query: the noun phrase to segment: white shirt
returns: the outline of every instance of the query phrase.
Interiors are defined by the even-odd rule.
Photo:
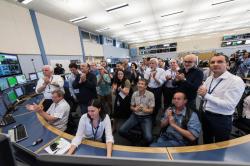
[[[61,89],[63,91],[64,91],[63,89],[64,81],[60,75],[52,75],[50,79],[51,83],[55,83],[59,85],[59,87],[57,87],[53,85],[48,84],[45,89],[42,93],[43,93],[45,99],[52,99],[52,93],[54,90]],[[39,79],[37,83],[36,90],[35,88],[36,93],[38,93],[37,89],[41,87],[42,87],[44,82],[43,77]]]
[[[152,70],[153,69],[149,68],[145,71],[144,76],[144,78],[148,80],[149,80],[148,87],[153,88],[158,88],[162,86],[165,81],[165,70],[161,68],[156,68],[156,74],[155,78],[161,83],[159,84],[151,77],[150,77]]]
[[[250,119],[250,96],[248,96],[244,99],[243,108],[242,117],[245,117],[246,119]]]
[[[173,84],[172,86],[172,81],[174,80],[176,76],[176,72],[171,69],[169,69],[165,71],[165,79],[167,75],[168,76],[172,78],[171,80],[166,80],[165,86],[169,88],[174,88]],[[179,70],[178,68],[177,71]]]
[[[79,93],[79,89],[74,89],[72,85],[73,85],[74,79],[75,81],[76,75],[72,73],[71,73],[68,80],[69,85],[69,89],[71,96],[73,96],[76,100],[76,95],[74,95]],[[82,74],[82,72],[80,71],[77,72],[80,74]]]
[[[204,105],[204,109],[214,113],[225,115],[231,115],[234,113],[236,105],[237,105],[245,89],[245,84],[241,78],[232,74],[227,71],[226,72],[221,75],[221,76],[217,78],[213,78],[213,75],[208,77],[205,82],[205,85],[209,92],[209,86],[210,88],[210,92],[213,88],[214,89],[212,93],[211,94],[207,93],[204,97],[205,100]],[[219,81],[222,80],[221,82]],[[220,82],[219,84],[217,83]]]
[[[52,104],[49,108],[47,112],[50,115],[54,117],[58,118],[58,119],[54,121],[49,123],[50,124],[62,131],[65,131],[67,127],[68,119],[70,110],[70,106],[69,105],[66,101],[67,100],[62,99],[62,100],[58,102],[60,103],[55,104],[57,103],[52,103]]]
[[[89,139],[93,139],[94,138],[94,134],[95,132],[96,134],[96,139],[97,141],[101,141],[104,130],[105,128],[105,132],[106,142],[110,142],[114,143],[114,139],[113,138],[111,124],[110,118],[106,113],[106,116],[103,121],[102,120],[99,124],[99,127],[96,129],[92,127],[90,118],[88,118],[87,113],[86,113],[82,115],[82,116],[79,123],[78,128],[76,135],[73,139],[71,144],[77,146],[81,143],[83,138]],[[94,133],[92,132],[94,131]]]

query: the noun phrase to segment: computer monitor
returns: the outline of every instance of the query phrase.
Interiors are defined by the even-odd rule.
[[[22,87],[18,87],[13,90],[15,91],[17,98],[23,97],[22,96],[24,95],[24,91],[23,91]]]
[[[37,80],[38,78],[36,73],[29,73],[29,77],[31,81],[33,80]]]
[[[23,84],[27,82],[25,75],[21,74],[23,75],[20,75],[16,76],[17,83],[19,84]]]
[[[0,96],[0,120],[5,116],[8,110],[6,107],[5,102],[4,104],[3,98],[4,97]]]
[[[0,155],[0,165],[3,166],[16,166],[16,164],[12,148],[11,144],[8,137],[6,135],[2,134],[0,134],[0,148],[1,146]]]
[[[40,71],[38,72],[37,73],[38,80],[39,79],[44,77],[44,75],[42,71]]]
[[[16,102],[17,98],[17,97],[13,89],[12,89],[8,92],[7,93],[8,99],[12,105],[13,104]]]
[[[29,95],[35,93],[36,82],[35,84],[35,82],[31,82],[29,83],[24,85],[24,93],[25,95]]]
[[[5,90],[9,88],[9,85],[6,78],[0,78],[0,89],[1,91]]]
[[[10,87],[13,87],[17,85],[17,81],[15,77],[13,76],[11,77],[7,77],[7,80]]]

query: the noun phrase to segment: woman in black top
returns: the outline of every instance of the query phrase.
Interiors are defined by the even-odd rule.
[[[112,85],[112,90],[115,96],[114,111],[113,117],[116,119],[127,119],[130,115],[131,113],[130,108],[130,104],[132,93],[130,81],[124,76],[124,71],[122,70],[118,70],[117,73],[116,77]],[[116,129],[116,125],[114,120],[113,128],[114,126],[114,130]]]
[[[131,64],[131,74],[130,81],[132,90],[135,91],[137,90],[137,83],[139,79],[139,75],[140,76],[138,71],[137,70],[137,64],[133,62]]]

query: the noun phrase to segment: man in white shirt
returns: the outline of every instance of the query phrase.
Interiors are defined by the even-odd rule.
[[[150,68],[147,69],[144,74],[144,78],[149,81],[148,86],[148,90],[152,92],[154,94],[155,100],[155,107],[153,113],[153,124],[155,121],[155,119],[161,106],[162,86],[165,81],[165,70],[161,68],[158,67],[158,59],[156,58],[151,58],[150,61]]]
[[[48,123],[62,131],[65,131],[67,127],[68,119],[70,110],[70,106],[69,105],[63,97],[64,96],[64,92],[60,90],[56,90],[52,92],[52,98],[53,102],[52,104],[46,112],[43,110],[42,106],[40,106],[36,104],[26,105],[26,107],[28,110],[36,112],[45,119]]]
[[[43,93],[45,100],[43,104],[45,112],[48,109],[53,102],[52,99],[52,94],[51,94],[54,90],[61,89],[63,92],[63,88],[64,82],[61,76],[59,75],[53,75],[53,67],[49,65],[44,65],[42,69],[44,77],[40,78],[37,83],[36,90],[35,88],[36,93]]]
[[[227,68],[228,57],[224,55],[219,54],[212,57],[210,61],[210,67],[213,75],[208,77],[205,82],[204,85],[200,86],[198,90],[198,94],[203,97],[204,101],[203,108],[202,122],[203,130],[204,143],[209,143],[222,141],[229,140],[230,135],[232,127],[232,116],[239,101],[240,100],[245,88],[245,84],[240,77],[233,75],[227,71],[226,66]]]
[[[166,70],[165,75],[166,82],[165,83],[163,86],[164,105],[164,110],[165,110],[172,104],[172,100],[173,96],[176,91],[176,86],[173,85],[173,80],[174,82],[177,73],[179,69],[179,64],[178,66],[177,60],[173,59],[172,59],[168,62],[170,62],[170,69]]]

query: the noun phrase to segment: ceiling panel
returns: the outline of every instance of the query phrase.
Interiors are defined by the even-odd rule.
[[[96,30],[105,28],[108,29],[99,33],[110,36],[131,43],[136,43],[145,42],[162,39],[166,39],[203,33],[215,33],[224,30],[248,27],[250,26],[250,4],[249,0],[239,0],[229,1],[226,3],[221,3],[227,0],[141,0],[34,0],[26,5],[29,8],[55,18],[65,21],[71,22],[68,20],[83,16],[87,16],[89,18],[75,24],[86,30],[94,33],[98,33]],[[129,4],[122,8],[108,12],[106,10],[120,5]],[[16,3],[16,0],[7,0],[15,3]]]

